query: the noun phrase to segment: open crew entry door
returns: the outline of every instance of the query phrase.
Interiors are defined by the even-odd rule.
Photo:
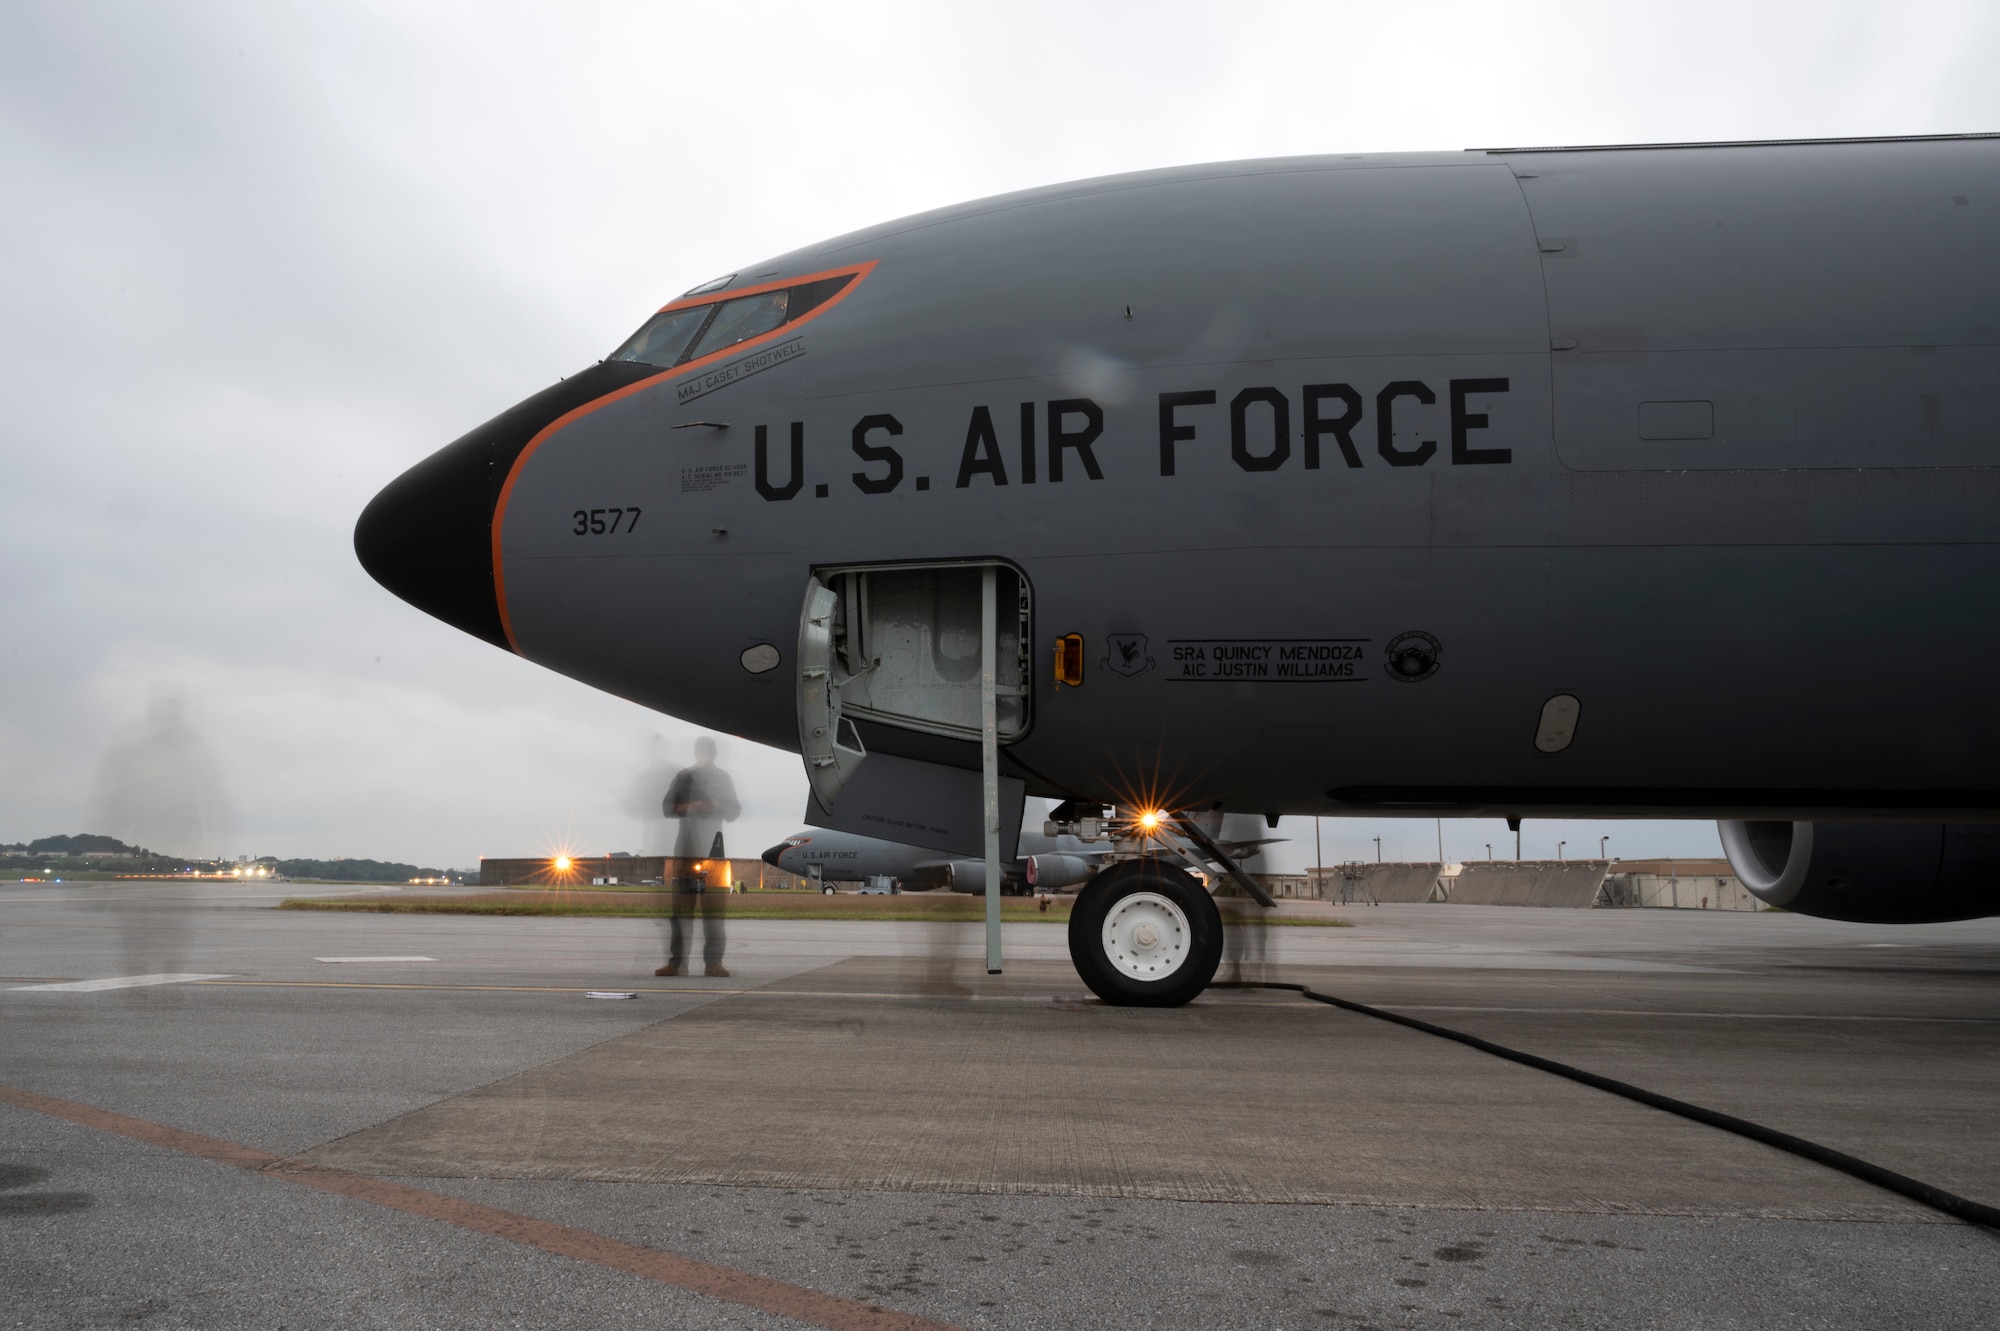
[[[868,754],[853,723],[858,720],[975,742],[980,745],[987,908],[988,969],[999,971],[1000,797],[998,746],[1025,736],[1030,721],[1031,601],[1029,586],[1017,569],[997,560],[926,564],[894,564],[817,570],[809,581],[800,623],[797,693],[801,749],[814,798],[830,811]]]

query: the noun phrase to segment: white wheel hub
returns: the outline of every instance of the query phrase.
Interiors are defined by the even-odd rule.
[[[1133,979],[1147,981],[1163,979],[1175,973],[1187,960],[1191,939],[1190,923],[1181,908],[1165,896],[1151,892],[1137,892],[1120,899],[1112,908],[1105,921],[1101,938],[1107,959],[1120,974]]]

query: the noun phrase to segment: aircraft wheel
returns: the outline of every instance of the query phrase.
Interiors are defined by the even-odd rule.
[[[1220,963],[1223,943],[1221,918],[1213,899],[1188,873],[1150,859],[1115,864],[1096,875],[1079,893],[1068,924],[1068,940],[1073,963],[1089,988],[1108,1003],[1131,1006],[1177,1006],[1189,1002],[1209,984]]]
[[[826,895],[832,895],[836,894],[836,888],[830,885],[827,885],[822,887],[822,893]]]

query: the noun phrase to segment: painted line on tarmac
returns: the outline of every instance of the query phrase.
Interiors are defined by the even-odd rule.
[[[1861,1014],[1814,1014],[1684,1010],[1410,1004],[1384,1003],[1376,1005],[1392,1011],[1545,1016],[1554,1015],[1862,1023],[2000,1025],[2000,1017],[1916,1016]],[[746,997],[930,1001],[953,998],[977,1002],[1042,1003],[1068,1001],[1098,1004],[1096,999],[1073,995],[991,995],[912,992],[663,987],[628,990],[644,995],[742,996]],[[590,993],[588,986],[525,986],[420,984],[416,983],[254,980],[222,977],[195,981],[205,987],[284,987],[472,992]],[[1230,1006],[1310,1008],[1318,1005],[1296,1000],[1234,999]]]
[[[255,1148],[0,1084],[0,1101],[87,1127],[263,1175],[437,1221],[835,1331],[959,1331],[951,1325],[559,1224],[357,1173],[285,1160]]]
[[[317,962],[332,964],[363,964],[435,962],[438,958],[418,955],[402,955],[386,956],[331,956],[314,958]]]
[[[428,984],[424,983],[252,980],[222,978],[200,982],[206,987],[269,987],[365,990],[393,990],[462,992],[576,993],[590,992],[588,986],[529,986]],[[720,996],[752,994],[757,991],[737,989],[640,989],[635,992],[651,994],[679,994]]]
[[[1776,1013],[1658,1009],[1622,1009],[1403,1004],[1383,1003],[1375,1006],[1399,1012],[1439,1012],[1538,1015],[1619,1016],[1658,1018],[1712,1018],[1716,1019],[1832,1022],[2000,1025],[2000,1018],[1984,1017]]]
[[[207,982],[230,978],[225,975],[185,973],[168,973],[117,977],[56,983],[44,983],[13,986],[8,992],[92,992],[172,984]]]
[[[992,995],[908,992],[783,990],[722,988],[639,988],[623,991],[645,995],[827,999],[924,1002],[945,1001],[1047,1005],[1054,1003],[1077,1005],[1098,1004],[1098,1000],[1082,992],[1067,994]],[[263,987],[403,991],[583,994],[596,991],[586,986],[534,986],[458,985],[376,982],[244,980],[226,978],[202,982],[205,987]],[[1237,1007],[1312,1008],[1315,1004],[1293,1000],[1247,1000],[1230,1004]]]

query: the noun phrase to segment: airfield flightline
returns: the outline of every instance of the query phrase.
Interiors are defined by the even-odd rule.
[[[1277,993],[1218,989],[1182,1010],[1114,1008],[1090,999],[1067,961],[1061,925],[1008,924],[1006,975],[983,974],[977,926],[748,919],[732,930],[729,981],[652,982],[660,931],[650,920],[397,916],[269,911],[283,890],[189,884],[89,887],[0,886],[0,983],[73,986],[0,992],[0,1085],[260,1151],[276,1163],[248,1172],[139,1146],[107,1153],[95,1130],[1,1103],[6,1197],[45,1207],[0,1246],[0,1278],[28,1326],[97,1326],[157,1305],[185,1324],[248,1328],[296,1321],[295,1296],[350,1324],[723,1327],[744,1314],[703,1294],[461,1228],[448,1215],[373,1207],[286,1180],[369,1179],[608,1243],[958,1327],[1072,1325],[1079,1305],[1106,1327],[1292,1326],[1321,1319],[1491,1327],[1595,1321],[1977,1325],[2000,1297],[1991,1236],[1810,1162],[1428,1036]],[[1262,930],[1264,954],[1239,959],[1245,978],[1306,984],[1814,1140],[1972,1199],[2000,1197],[2000,1149],[1987,1129],[2000,1082],[2000,1002],[1987,978],[2000,955],[2000,921],[1900,928],[1841,925],[1776,912],[1545,910],[1393,903],[1342,911],[1354,928]],[[75,987],[125,974],[229,976],[133,989]],[[585,990],[638,992],[636,1002],[591,1003]]]

